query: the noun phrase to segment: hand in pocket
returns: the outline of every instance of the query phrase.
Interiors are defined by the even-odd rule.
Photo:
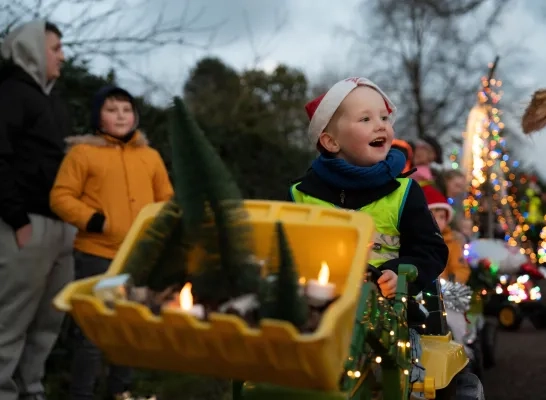
[[[20,249],[21,249],[27,245],[30,241],[32,237],[32,226],[30,223],[18,229],[15,233],[16,241],[19,248]]]

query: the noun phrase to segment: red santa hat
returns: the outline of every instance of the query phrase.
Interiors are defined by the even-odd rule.
[[[431,185],[427,185],[422,187],[428,206],[429,210],[436,209],[443,209],[447,211],[447,222],[449,223],[453,220],[454,214],[454,210],[448,202],[445,196],[439,191]]]
[[[396,113],[396,108],[384,92],[375,84],[366,78],[358,77],[354,77],[345,79],[336,83],[328,92],[307,103],[305,107],[310,121],[308,132],[308,136],[311,142],[315,144],[326,127],[337,109],[341,103],[350,92],[359,86],[367,86],[373,88],[384,98],[385,104],[389,113],[389,120],[394,124]]]

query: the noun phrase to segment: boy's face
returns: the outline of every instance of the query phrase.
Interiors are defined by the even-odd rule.
[[[101,109],[101,128],[105,133],[118,138],[122,138],[128,134],[134,127],[135,121],[135,117],[132,105],[129,101],[112,98],[107,98]]]
[[[343,101],[338,110],[338,115],[333,122],[331,132],[323,132],[320,138],[320,142],[325,149],[352,164],[360,166],[371,166],[385,159],[392,143],[394,134],[392,126],[389,120],[389,114],[383,98],[376,90],[365,86],[360,86],[353,90]]]
[[[443,232],[447,226],[447,211],[444,209],[432,209],[431,211],[434,217],[441,232]]]

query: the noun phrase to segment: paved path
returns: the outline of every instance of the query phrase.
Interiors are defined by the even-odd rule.
[[[546,399],[546,391],[544,384],[546,377],[546,330],[538,331],[528,323],[524,323],[518,332],[505,332],[499,331],[497,354],[497,364],[493,369],[486,371],[483,381],[486,400],[521,400],[528,399],[539,400]]]

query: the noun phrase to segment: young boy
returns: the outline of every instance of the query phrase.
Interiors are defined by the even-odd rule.
[[[148,146],[147,138],[138,129],[138,117],[133,97],[125,90],[118,87],[104,87],[94,97],[91,116],[91,127],[94,134],[68,138],[67,141],[71,146],[60,168],[50,196],[51,209],[61,218],[79,229],[74,244],[76,280],[106,272],[121,243],[139,212],[145,205],[170,199],[173,191],[165,166],[158,152]],[[101,355],[98,349],[86,339],[80,330],[76,328],[72,369],[71,400],[94,399],[95,380],[101,363]],[[118,366],[110,366],[108,381],[108,394],[112,398],[126,391],[130,381],[130,369]]]
[[[467,284],[471,272],[468,264],[464,257],[463,249],[463,245],[451,229],[449,225],[452,220],[454,215],[454,211],[443,194],[432,186],[427,184],[423,189],[430,210],[435,218],[437,224],[443,235],[445,242],[449,249],[449,255],[446,267],[441,275],[445,280],[453,278],[456,283]]]
[[[418,270],[417,281],[411,287],[411,293],[416,294],[436,279],[443,270],[447,261],[448,250],[427,206],[422,190],[416,182],[408,178],[400,177],[406,163],[405,157],[400,151],[391,149],[394,134],[392,126],[397,109],[384,93],[372,82],[363,78],[349,78],[337,83],[324,95],[308,103],[306,107],[310,120],[308,134],[320,153],[307,174],[290,188],[290,199],[295,202],[321,205],[365,212],[372,216],[376,227],[369,263],[383,271],[378,283],[384,296],[391,297],[395,294],[398,268],[399,264],[414,264]]]

